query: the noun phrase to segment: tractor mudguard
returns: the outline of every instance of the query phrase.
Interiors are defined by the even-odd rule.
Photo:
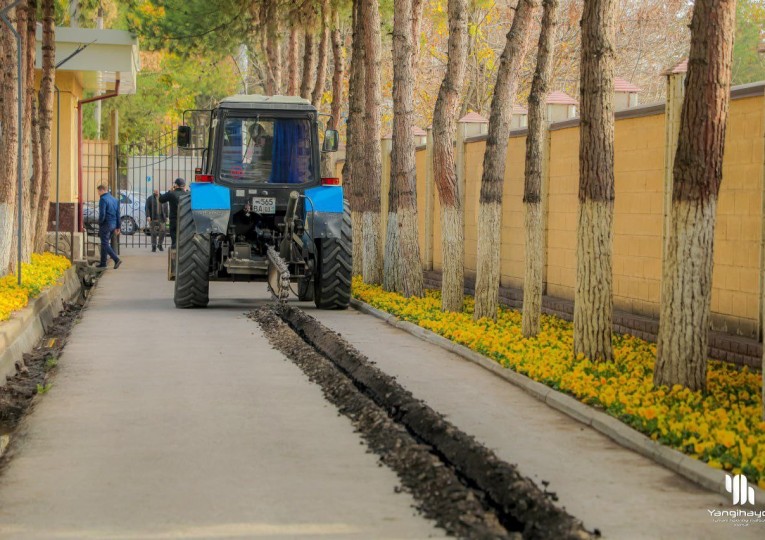
[[[344,203],[343,186],[319,186],[305,190],[306,227],[310,232],[311,236],[316,240],[327,238],[341,238],[341,233],[343,221]]]
[[[206,234],[213,233],[226,234],[228,227],[231,208],[230,192],[227,187],[206,183],[195,183],[190,184],[192,214],[197,234]]]

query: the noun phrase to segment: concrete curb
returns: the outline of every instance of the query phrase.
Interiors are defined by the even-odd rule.
[[[0,323],[0,384],[4,384],[5,377],[15,373],[15,364],[23,359],[23,354],[30,351],[45,333],[52,321],[63,308],[64,302],[69,301],[79,292],[80,287],[76,269],[73,265],[64,274],[55,285],[45,290],[38,296],[30,301],[26,307],[12,315],[11,319]]]
[[[352,307],[363,313],[368,314],[383,320],[392,326],[405,331],[427,342],[454,353],[476,364],[522,389],[529,394],[553,408],[598,431],[622,446],[640,454],[671,470],[706,489],[730,497],[725,488],[726,472],[711,467],[678,451],[658,443],[606,413],[582,403],[574,398],[502,366],[496,362],[472,350],[410,322],[399,320],[396,316],[382,311],[354,298],[351,302]],[[757,506],[761,506],[765,501],[765,491],[756,486],[752,486],[755,490]]]

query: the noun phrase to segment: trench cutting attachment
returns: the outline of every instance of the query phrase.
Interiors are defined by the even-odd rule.
[[[289,297],[290,289],[290,275],[287,264],[275,249],[270,245],[267,250],[268,266],[268,272],[267,277],[268,287],[272,294],[274,299],[278,301],[284,301]]]

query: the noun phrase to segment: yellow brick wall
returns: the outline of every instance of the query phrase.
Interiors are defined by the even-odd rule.
[[[717,329],[756,337],[759,325],[760,269],[763,192],[765,98],[761,96],[731,100],[716,227],[712,304],[713,326]],[[662,263],[664,186],[665,116],[661,113],[633,118],[617,119],[615,126],[615,187],[613,265],[614,305],[616,309],[654,317],[659,313]],[[547,227],[547,295],[573,300],[575,283],[578,177],[579,127],[551,130]],[[503,199],[500,282],[505,286],[522,288],[524,273],[524,217],[522,200],[524,172],[525,136],[513,136],[509,140]],[[465,144],[465,275],[475,277],[477,249],[479,195],[485,141]],[[420,249],[424,257],[425,243],[427,153],[423,148],[416,154]],[[435,185],[433,191],[433,269],[439,272],[442,267],[440,206]],[[389,169],[384,158],[383,183],[383,201],[387,198]],[[387,207],[383,204],[383,222]]]
[[[511,137],[509,141],[503,194],[502,237],[500,278],[502,285],[518,288],[522,288],[525,271],[525,240],[523,198],[525,169],[525,154],[526,136],[521,137]]]
[[[657,316],[660,288],[663,228],[664,180],[664,114],[660,114],[616,121],[615,128],[615,183],[613,269],[614,308],[634,313],[653,316]]]
[[[716,228],[712,302],[713,326],[721,330],[734,331],[748,335],[756,334],[759,315],[759,279],[762,215],[763,133],[764,104],[762,96],[731,101],[726,137],[722,182],[718,202]]]
[[[576,231],[578,196],[578,161],[579,131],[577,127],[551,131],[549,195],[548,210],[547,294],[573,300],[574,294],[576,254]]]

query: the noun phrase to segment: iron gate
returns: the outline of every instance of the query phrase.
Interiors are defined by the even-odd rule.
[[[162,193],[172,188],[174,180],[180,177],[188,183],[193,180],[196,168],[201,166],[201,151],[177,149],[175,130],[138,143],[122,144],[111,147],[107,141],[85,141],[83,149],[83,228],[85,232],[86,252],[93,258],[100,253],[100,240],[98,234],[98,196],[97,187],[102,184],[108,186],[120,204],[121,216],[119,242],[119,247],[144,248],[152,247],[145,208],[148,198],[156,191]],[[165,223],[165,247],[170,245],[168,223]]]

